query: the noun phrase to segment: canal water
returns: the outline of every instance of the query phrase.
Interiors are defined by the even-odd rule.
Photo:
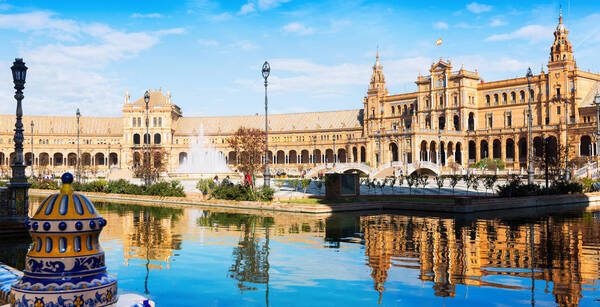
[[[600,212],[554,210],[537,216],[528,214],[497,214],[488,218],[464,216],[437,216],[407,212],[375,212],[322,216],[266,212],[254,213],[226,209],[204,208],[170,208],[95,202],[97,209],[109,221],[100,238],[109,271],[118,277],[120,293],[145,293],[162,306],[451,306],[456,305],[491,306],[539,305],[600,306]],[[0,261],[22,268],[26,245],[0,248]],[[38,207],[40,199],[33,198],[32,207]]]

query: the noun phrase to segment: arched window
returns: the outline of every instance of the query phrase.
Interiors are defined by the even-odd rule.
[[[133,141],[134,145],[139,145],[140,143],[140,135],[136,133],[136,134],[133,135]]]
[[[511,104],[515,104],[516,102],[516,94],[515,92],[511,92]]]
[[[136,118],[132,118],[132,127],[136,127]]]
[[[504,93],[502,95],[502,104],[507,104],[507,95],[508,94]]]
[[[393,105],[391,108],[391,114],[395,114],[395,108]]]
[[[494,94],[494,105],[498,105],[499,101],[499,97],[498,94]]]
[[[491,101],[490,95],[486,95],[486,105],[489,106],[490,104],[490,99]]]
[[[439,102],[440,106],[443,106],[444,105],[444,101],[443,96],[440,96]]]
[[[155,133],[157,134],[154,134],[154,144],[161,144],[161,135],[159,133]]]
[[[162,117],[159,117],[158,120],[158,126],[161,127],[162,127]]]
[[[533,101],[534,99],[535,95],[534,97],[534,91],[532,88],[530,91],[530,97]]]

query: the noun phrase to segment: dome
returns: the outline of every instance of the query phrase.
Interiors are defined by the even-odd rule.
[[[559,24],[556,29],[557,32],[565,32],[566,30],[566,29],[563,23],[559,23]]]
[[[106,272],[104,251],[100,248],[99,239],[100,232],[107,222],[99,215],[91,201],[83,195],[73,192],[71,185],[74,176],[66,172],[62,177],[62,186],[60,192],[49,196],[43,201],[34,215],[26,225],[33,239],[33,243],[26,257],[24,276],[12,286],[11,297],[14,306],[61,306],[65,305],[80,306],[89,306],[112,306],[117,300],[117,280]]]

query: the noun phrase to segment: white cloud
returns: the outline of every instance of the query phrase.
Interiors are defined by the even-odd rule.
[[[235,49],[240,49],[246,51],[254,50],[258,48],[255,44],[249,41],[245,40],[242,40],[240,41],[235,42],[229,46]]]
[[[248,2],[241,7],[239,12],[238,13],[238,14],[243,15],[245,15],[256,11],[255,4],[250,2]]]
[[[498,17],[492,19],[489,26],[494,27],[502,26],[507,24],[507,22],[502,19]]]
[[[500,34],[495,34],[490,36],[485,39],[485,41],[501,41],[517,39],[526,40],[531,42],[546,41],[551,40],[553,29],[552,27],[543,26],[539,25],[529,25],[520,28],[510,33]]]
[[[73,40],[80,30],[80,28],[78,24],[72,20],[52,18],[57,14],[51,12],[41,11],[36,11],[34,12],[15,14],[0,14],[0,28],[16,30],[22,32],[34,31],[37,32],[42,31],[46,34],[60,40]]]
[[[306,35],[314,33],[314,29],[310,27],[308,27],[301,23],[297,22],[292,22],[288,24],[284,26],[283,26],[282,30],[285,32],[290,33],[295,33],[301,35]]]
[[[145,14],[139,13],[135,13],[130,16],[132,18],[160,18],[165,17],[161,14],[157,13],[151,13]]]
[[[266,10],[274,8],[279,6],[280,4],[289,2],[292,0],[258,0],[258,5],[259,9],[264,10]]]
[[[55,18],[55,14],[46,12],[33,12],[25,14],[0,15],[0,28],[10,28],[39,36],[44,35],[51,36],[59,29],[68,31],[73,39],[66,44],[60,41],[44,45],[31,46],[20,53],[29,67],[27,85],[27,114],[71,114],[76,107],[80,107],[86,114],[95,116],[116,115],[120,112],[123,94],[118,92],[122,82],[113,77],[106,76],[103,70],[115,62],[137,56],[141,52],[158,44],[163,36],[184,33],[184,28],[165,29],[152,32],[127,32],[116,30],[106,25],[97,23],[89,24]],[[13,20],[19,18],[26,25],[23,29],[10,26],[9,20]],[[0,112],[10,112],[9,106],[0,106]]]
[[[219,43],[216,41],[215,40],[199,39],[198,42],[199,43],[204,46],[209,47],[215,47],[219,46]]]
[[[492,6],[484,4],[481,4],[476,2],[472,2],[466,6],[467,10],[468,10],[474,13],[478,14],[490,11],[492,10]]]
[[[223,21],[230,20],[232,17],[231,13],[225,12],[224,13],[213,16],[210,18],[214,21]]]
[[[439,29],[448,29],[448,24],[444,22],[436,22],[432,24],[434,28]]]

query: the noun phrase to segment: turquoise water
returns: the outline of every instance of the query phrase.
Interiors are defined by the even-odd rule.
[[[109,271],[118,277],[120,292],[146,293],[161,306],[333,306],[433,306],[470,305],[477,306],[553,305],[591,306],[600,303],[600,212],[568,212],[548,214],[529,218],[485,218],[438,216],[401,212],[383,212],[327,216],[263,213],[258,215],[210,208],[175,209],[95,202],[99,211],[109,222],[101,237],[101,243],[105,250]]]

